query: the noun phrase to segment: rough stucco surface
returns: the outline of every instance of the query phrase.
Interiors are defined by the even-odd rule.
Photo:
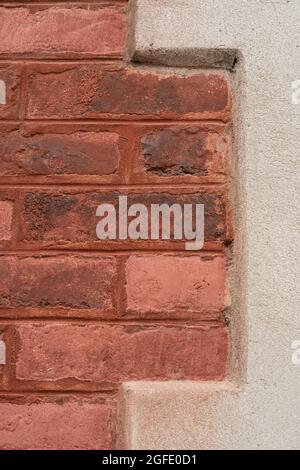
[[[123,386],[125,409],[124,423],[128,426],[125,445],[135,448],[176,449],[260,449],[298,449],[300,444],[300,367],[292,364],[291,343],[300,338],[299,293],[300,239],[298,231],[300,198],[299,189],[300,107],[291,103],[292,82],[300,79],[300,1],[224,0],[220,2],[212,0],[138,0],[132,4],[136,9],[135,17],[136,28],[130,51],[138,60],[185,66],[194,65],[222,66],[232,67],[235,55],[239,58],[234,79],[236,88],[236,127],[238,163],[236,177],[239,181],[236,225],[239,239],[235,249],[235,260],[243,281],[235,289],[243,291],[238,293],[234,315],[239,321],[233,322],[233,340],[237,346],[237,359],[246,351],[246,371],[239,365],[245,381],[238,391],[231,384],[177,383],[156,384],[142,383],[128,383]],[[246,328],[241,335],[239,325],[244,317]],[[237,340],[241,336],[247,338],[246,344]]]

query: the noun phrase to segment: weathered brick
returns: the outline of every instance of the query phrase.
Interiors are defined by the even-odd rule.
[[[100,384],[102,388],[114,386],[128,380],[189,380],[219,380],[225,377],[227,356],[227,330],[223,326],[211,324],[203,327],[138,325],[100,325],[92,324],[86,325],[61,323],[44,325],[24,325],[17,328],[20,343],[15,375],[19,381],[32,381],[49,382],[65,380],[92,382]]]
[[[60,65],[37,65],[30,70],[29,85],[29,102],[27,114],[28,118],[64,119],[81,118],[120,118],[135,119],[152,118],[187,119],[205,119],[212,118],[226,120],[230,117],[230,96],[228,80],[220,73],[200,73],[187,76],[162,74],[146,71],[139,71],[131,69],[124,69],[118,66],[97,64],[87,65],[80,64]]]
[[[96,226],[100,219],[96,214],[96,210],[99,205],[105,203],[113,204],[118,210],[118,198],[120,194],[116,192],[106,193],[102,192],[68,193],[61,194],[57,193],[26,192],[24,196],[22,220],[22,240],[26,243],[39,243],[45,246],[72,246],[87,247],[89,243],[94,243],[97,248],[107,246],[111,241],[98,240],[96,234]],[[226,213],[224,197],[220,193],[212,192],[185,194],[177,194],[170,190],[169,192],[155,193],[151,192],[139,194],[128,194],[128,206],[140,202],[150,209],[151,204],[166,204],[170,206],[175,203],[184,204],[205,204],[205,240],[223,242],[226,238]],[[164,242],[159,242],[148,240],[147,244],[153,243],[157,245]],[[138,247],[141,241],[130,241]],[[172,239],[170,243],[176,243]]]
[[[119,56],[123,53],[126,36],[126,24],[124,10],[117,7],[100,5],[93,8],[85,8],[81,5],[77,7],[66,5],[39,9],[28,6],[16,8],[0,8],[0,21],[1,25],[0,36],[0,54],[10,57],[17,56],[44,58],[53,57],[84,57]]]
[[[9,201],[1,201],[0,199],[0,241],[8,241],[11,239],[12,235],[12,226],[13,210],[13,206],[14,208],[13,202]]]
[[[139,180],[144,180],[150,177],[158,177],[162,180],[172,177],[189,179],[202,177],[208,179],[220,177],[226,175],[230,156],[229,151],[229,138],[226,130],[217,131],[208,130],[195,126],[184,127],[180,126],[156,129],[146,131],[140,138],[138,153],[141,175],[139,175],[139,167],[133,170],[134,176],[139,178]]]
[[[0,119],[19,119],[19,105],[21,90],[21,71],[20,67],[12,64],[0,63],[0,76],[1,98],[4,98],[0,104]]]
[[[1,421],[0,426],[0,450],[78,450],[104,450],[113,448],[115,417],[114,404],[113,399],[76,397],[61,395],[50,397],[35,397],[23,398],[19,396],[1,397],[0,406]]]
[[[60,133],[50,132],[30,135],[18,130],[8,132],[5,128],[0,134],[0,176],[70,176],[95,175],[99,176],[112,175],[118,171],[120,157],[119,142],[119,136],[112,132],[86,132]]]
[[[94,257],[88,256],[84,257],[74,256],[16,256],[2,255],[0,259],[0,307],[7,309],[19,307],[42,308],[89,309],[111,312],[114,307],[114,292],[117,280],[116,265],[115,259],[111,257]]]
[[[223,254],[206,254],[194,256],[154,255],[144,255],[130,256],[126,264],[126,278],[127,312],[143,315],[151,313],[160,318],[169,315],[177,315],[186,316],[194,314],[216,317],[228,305],[228,295],[226,285],[226,261]]]
[[[126,29],[125,0],[92,0],[87,3],[38,0],[6,0],[12,7],[0,8],[0,54],[4,61],[0,66],[0,77],[6,89],[5,104],[0,104],[0,183],[5,185],[0,194],[0,240],[2,249],[16,250],[0,256],[0,338],[6,345],[6,365],[0,365],[0,390],[8,390],[0,398],[0,449],[112,449],[116,437],[115,392],[122,382],[137,380],[223,380],[227,371],[229,344],[223,313],[230,301],[227,285],[226,255],[219,251],[230,238],[230,209],[227,202],[231,151],[231,97],[229,75],[221,71],[171,71],[122,65],[120,60],[109,60],[123,55]],[[128,204],[143,203],[149,209],[151,204],[205,204],[205,251],[199,254],[185,253],[159,254],[153,250],[183,250],[184,242],[143,240],[135,241],[101,241],[96,238],[97,207],[102,203],[118,204],[118,196],[129,193]],[[86,253],[95,250],[125,250],[117,254]],[[126,252],[133,249],[152,250],[152,254]],[[107,61],[82,61],[101,57]],[[39,252],[43,248],[57,251]],[[99,395],[99,390],[112,393]],[[87,250],[81,256],[77,250]]]

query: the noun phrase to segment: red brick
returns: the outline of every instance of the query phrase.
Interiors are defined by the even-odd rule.
[[[118,145],[119,137],[116,133],[104,132],[74,132],[69,134],[50,132],[43,134],[29,135],[18,130],[7,131],[3,130],[0,134],[0,176],[70,176],[95,175],[99,176],[112,175],[117,172],[119,166],[120,154]]]
[[[43,325],[36,324],[20,326],[16,329],[20,343],[15,375],[19,381],[44,381],[49,388],[49,382],[72,380],[73,384],[83,380],[85,384],[90,382],[99,384],[102,388],[115,386],[127,380],[223,380],[226,371],[227,351],[227,330],[223,326],[211,324],[203,327],[139,325],[103,325],[91,324],[87,325],[77,324],[56,323]]]
[[[14,207],[13,202],[9,201],[0,201],[0,241],[7,241],[11,239],[12,235],[12,227],[13,207]]]
[[[112,257],[47,256],[16,256],[2,255],[0,259],[0,307],[5,308],[27,307],[34,308],[97,309],[98,313],[112,311],[114,307],[114,292],[117,281],[116,262]]]
[[[166,315],[173,316],[180,315],[187,316],[193,314],[204,315],[213,317],[224,310],[228,303],[228,296],[226,286],[226,261],[224,255],[218,254],[202,254],[197,256],[151,255],[144,255],[130,256],[126,265],[127,312],[143,315],[151,313],[160,318]]]
[[[5,86],[5,104],[0,104],[0,119],[19,119],[19,104],[21,89],[21,70],[19,66],[9,64],[1,63],[0,66],[0,81],[4,82]]]
[[[196,126],[187,126],[179,126],[165,127],[143,130],[143,134],[138,137],[138,147],[137,152],[138,156],[136,166],[133,170],[133,180],[138,178],[138,181],[156,181],[160,182],[171,181],[178,181],[182,179],[185,181],[211,180],[220,181],[224,180],[227,172],[230,155],[230,146],[228,132],[226,129],[214,130],[210,130]]]
[[[76,398],[71,396],[60,395],[50,398],[34,397],[24,398],[2,397],[0,403],[1,420],[0,425],[0,450],[78,450],[104,450],[113,448],[114,436],[114,404],[112,399],[94,398]]]
[[[118,208],[118,195],[117,191],[108,193],[100,192],[65,193],[27,192],[24,196],[22,220],[22,240],[27,244],[38,244],[49,247],[63,246],[67,247],[104,248],[108,246],[115,246],[116,242],[98,240],[96,234],[96,226],[100,219],[96,214],[96,209],[100,204],[109,203]],[[226,232],[225,201],[222,195],[215,192],[184,194],[179,194],[171,191],[159,193],[151,191],[147,193],[128,195],[128,206],[135,203],[145,204],[149,209],[151,204],[160,204],[164,203],[170,205],[177,203],[182,204],[204,204],[206,217],[205,222],[205,240],[221,242],[225,240],[227,236]],[[149,240],[144,242],[140,241],[128,241],[132,246],[139,247],[152,245],[166,247],[166,242],[162,241],[157,242]],[[121,243],[124,247],[124,241],[117,241],[117,246]],[[172,240],[168,243],[174,244],[178,242]]]
[[[125,118],[130,119],[157,118],[180,119],[206,119],[211,118],[228,120],[230,111],[230,103],[229,84],[222,73],[212,73],[208,74],[200,73],[187,76],[162,74],[146,71],[139,71],[131,69],[125,70],[115,65],[104,66],[100,64],[85,65],[81,64],[59,65],[38,65],[31,70],[29,81],[29,93],[28,118],[64,119],[81,118]]]
[[[107,3],[112,4],[112,3],[116,4],[120,4],[125,3],[130,0],[88,0],[89,5],[90,4],[97,4],[101,3],[103,4]],[[15,1],[17,0],[6,0],[0,3],[3,4],[11,4],[9,3],[17,4],[15,3],[21,4],[25,3],[23,4],[29,3],[28,0],[18,0],[18,2]],[[49,0],[31,0],[30,3],[34,4],[38,4],[49,3]],[[80,4],[84,3],[84,1],[80,0],[66,0],[66,3],[71,3],[75,4],[79,3]],[[62,0],[51,0],[51,4],[59,3],[63,3]]]
[[[119,56],[123,53],[126,36],[126,23],[123,9],[111,6],[103,6],[91,8],[78,7],[66,6],[47,7],[43,9],[39,9],[28,6],[16,8],[0,8],[0,22],[2,26],[0,32],[0,54],[10,57],[17,56],[42,58],[55,57],[84,57]]]

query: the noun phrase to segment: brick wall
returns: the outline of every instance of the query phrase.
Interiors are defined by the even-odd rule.
[[[137,66],[123,61],[126,36],[126,1],[104,0],[85,3],[6,2],[0,9],[0,78],[6,86],[6,104],[0,105],[0,338],[6,344],[6,364],[0,365],[0,449],[108,449],[117,446],[117,391],[121,383],[128,380],[223,380],[226,374],[230,347],[225,313],[230,306],[228,290],[227,255],[232,238],[229,202],[231,139],[231,96],[228,78],[224,71],[174,70]],[[205,204],[205,245],[201,252],[186,252],[181,241],[99,241],[96,236],[96,208],[102,202],[115,202],[119,194],[127,194],[132,203],[196,202]]]

